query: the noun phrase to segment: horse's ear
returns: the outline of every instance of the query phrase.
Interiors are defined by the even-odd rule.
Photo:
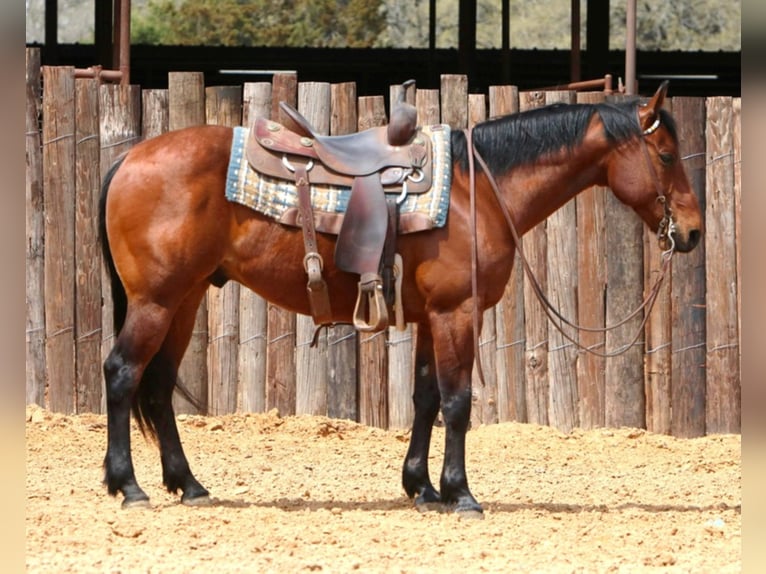
[[[661,109],[668,89],[669,81],[665,80],[660,85],[655,93],[647,104],[642,107],[640,115],[641,121],[641,127],[644,132],[652,129],[653,125],[658,117],[660,109]]]

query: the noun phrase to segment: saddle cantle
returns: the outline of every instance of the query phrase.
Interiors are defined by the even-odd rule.
[[[395,241],[396,235],[396,201],[401,202],[407,195],[427,192],[432,186],[432,155],[430,138],[423,135],[416,124],[416,116],[409,113],[398,114],[398,124],[395,130],[382,126],[343,136],[326,136],[319,134],[299,112],[284,102],[279,104],[287,119],[282,124],[262,118],[255,120],[246,148],[249,164],[259,173],[291,182],[296,186],[306,254],[304,265],[309,276],[308,291],[315,323],[319,325],[331,323],[331,314],[326,286],[321,276],[323,263],[316,250],[314,215],[310,198],[309,184],[325,184],[351,188],[348,204],[339,229],[335,252],[335,264],[339,269],[360,275],[359,293],[354,316],[354,325],[362,331],[378,331],[389,325],[381,268],[393,268],[394,250],[386,248],[386,261],[382,261],[385,243]],[[408,140],[402,144],[403,134],[411,134]],[[393,133],[396,145],[390,141]]]

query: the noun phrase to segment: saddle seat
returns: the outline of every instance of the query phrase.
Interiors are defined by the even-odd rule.
[[[280,107],[288,119],[283,125],[288,130],[300,136],[299,145],[285,146],[281,151],[291,154],[317,159],[326,167],[339,173],[354,176],[362,176],[380,172],[389,167],[416,168],[423,167],[428,159],[425,153],[426,140],[418,133],[416,121],[412,120],[410,128],[412,135],[411,139],[403,145],[392,145],[389,141],[389,131],[387,126],[372,128],[351,134],[327,136],[318,134],[310,123],[293,107],[285,102],[280,102]]]

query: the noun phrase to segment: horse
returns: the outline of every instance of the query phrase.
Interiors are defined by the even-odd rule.
[[[512,269],[516,247],[505,212],[521,235],[590,186],[607,186],[654,231],[668,228],[675,251],[690,252],[703,236],[703,222],[699,204],[685,172],[673,117],[662,107],[668,85],[664,82],[652,97],[595,104],[558,104],[484,121],[473,127],[470,142],[466,131],[451,131],[452,173],[450,202],[444,227],[399,236],[397,248],[403,259],[401,297],[405,322],[417,324],[413,424],[401,476],[404,491],[416,508],[438,507],[459,513],[482,515],[483,509],[469,488],[465,465],[465,446],[471,408],[471,376],[475,355],[476,315],[500,301]],[[101,242],[113,292],[116,340],[103,365],[107,410],[107,441],[104,482],[110,495],[123,494],[122,507],[149,505],[149,498],[136,480],[131,453],[129,426],[132,413],[143,432],[156,440],[160,453],[164,486],[188,505],[210,503],[209,491],[193,476],[179,437],[171,397],[178,383],[178,368],[190,340],[198,306],[209,286],[236,280],[275,305],[297,313],[310,314],[301,231],[225,198],[224,189],[233,128],[207,125],[174,130],[136,144],[110,167],[102,186],[99,211]],[[317,248],[322,257],[334,323],[349,323],[353,315],[358,278],[334,266],[335,235],[317,232]],[[445,429],[445,450],[438,490],[430,479],[428,458],[433,426],[440,411]],[[473,172],[473,150],[487,167]],[[472,272],[472,246],[477,257]]]

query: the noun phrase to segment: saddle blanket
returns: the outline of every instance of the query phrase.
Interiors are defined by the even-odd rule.
[[[298,197],[295,185],[288,181],[268,176],[257,172],[249,165],[245,151],[250,129],[235,126],[226,183],[226,196],[228,200],[244,205],[286,224],[301,225],[295,221],[298,208]],[[426,192],[418,194],[409,194],[400,205],[400,233],[419,231],[444,226],[447,217],[452,170],[451,160],[450,129],[448,125],[421,126],[422,133],[432,140],[433,160],[432,188]],[[316,218],[316,230],[337,234],[350,197],[351,187],[344,187],[312,184],[310,188],[312,205],[315,213],[320,212],[320,216]],[[397,190],[386,195],[397,196],[401,190]]]

